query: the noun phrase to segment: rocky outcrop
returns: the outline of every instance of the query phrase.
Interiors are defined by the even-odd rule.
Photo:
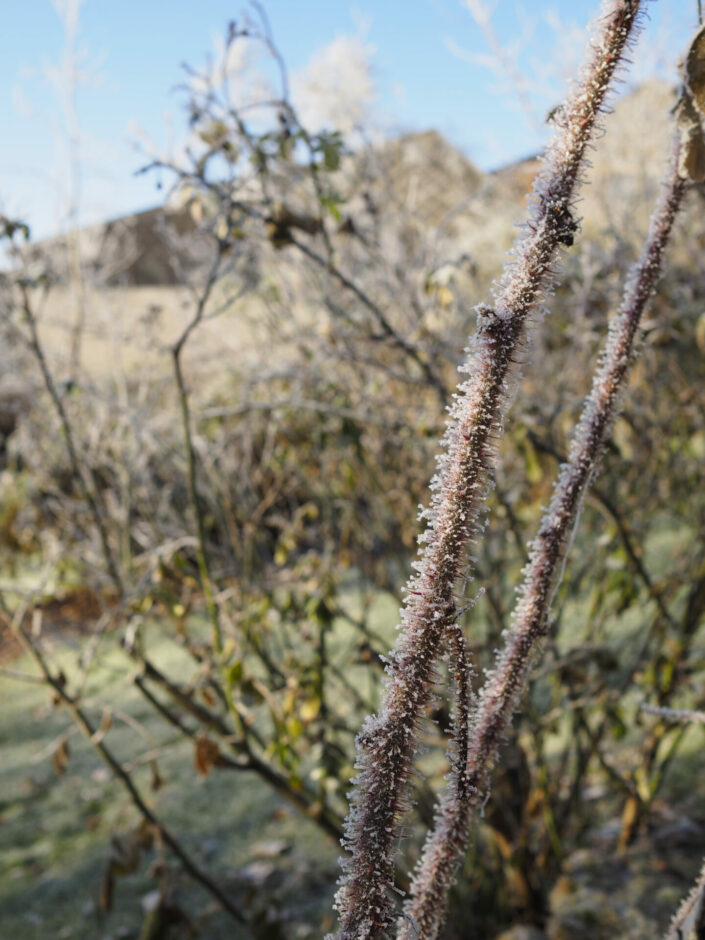
[[[184,283],[185,276],[201,263],[205,246],[189,213],[158,207],[81,230],[77,233],[79,253],[83,275],[96,285],[129,287],[155,285],[172,286]],[[61,283],[70,280],[70,257],[71,247],[68,235],[33,243],[22,252],[23,260],[29,263],[48,263],[53,277]]]

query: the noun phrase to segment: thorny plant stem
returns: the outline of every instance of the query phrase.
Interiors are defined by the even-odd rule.
[[[705,862],[704,862],[697,880],[690,893],[683,901],[672,921],[666,934],[664,940],[696,940],[700,937],[705,926]]]
[[[443,922],[447,894],[466,843],[472,818],[487,797],[490,772],[500,744],[527,679],[538,646],[546,634],[549,610],[575,528],[586,489],[595,473],[617,415],[631,365],[635,357],[635,344],[642,314],[660,276],[663,255],[688,183],[677,174],[679,143],[675,142],[665,175],[660,200],[654,212],[643,254],[628,278],[619,312],[610,325],[607,341],[572,440],[567,462],[560,467],[551,502],[534,539],[505,644],[494,669],[488,672],[471,721],[469,759],[464,772],[442,798],[434,831],[430,833],[412,885],[412,895],[405,908],[408,920],[401,922],[398,937],[408,940],[415,936],[434,940]],[[469,797],[460,799],[461,788]]]
[[[223,907],[231,916],[241,923],[246,923],[246,918],[221,889],[193,860],[173,834],[159,819],[154,812],[145,802],[130,775],[105,744],[100,729],[95,728],[83,710],[66,690],[63,682],[54,676],[39,649],[23,629],[18,627],[16,633],[20,641],[41,671],[46,682],[54,691],[77,725],[110,770],[127,791],[134,805],[142,816],[159,834],[192,878],[203,886]]]
[[[607,7],[581,79],[561,113],[560,126],[535,189],[535,202],[527,227],[515,246],[515,260],[498,286],[494,308],[478,307],[479,329],[464,368],[470,376],[456,395],[429,507],[422,515],[429,520],[415,574],[409,584],[402,616],[402,631],[390,663],[379,714],[367,719],[358,738],[357,775],[346,830],[347,857],[336,902],[340,915],[339,940],[371,940],[390,930],[394,920],[390,889],[393,883],[393,853],[399,818],[405,809],[406,790],[423,710],[436,677],[435,666],[449,626],[456,622],[455,595],[463,570],[467,545],[476,534],[502,421],[512,390],[512,368],[525,333],[525,327],[550,280],[560,246],[571,243],[576,225],[570,212],[587,148],[610,82],[638,18],[639,0],[613,0]]]

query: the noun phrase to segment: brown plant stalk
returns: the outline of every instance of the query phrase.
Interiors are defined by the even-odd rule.
[[[456,395],[432,490],[431,506],[421,514],[427,522],[415,575],[408,584],[400,637],[387,668],[388,674],[379,713],[367,719],[358,738],[357,774],[346,830],[347,857],[336,902],[341,917],[338,940],[355,940],[378,937],[394,924],[391,896],[394,867],[392,852],[399,818],[405,809],[407,784],[416,747],[418,726],[435,677],[435,667],[450,625],[456,621],[455,594],[464,569],[467,544],[476,536],[502,420],[512,394],[513,366],[530,317],[552,279],[553,267],[561,246],[571,244],[576,227],[571,211],[587,148],[612,77],[634,29],[642,5],[636,0],[614,0],[607,4],[580,80],[561,113],[560,125],[537,182],[531,216],[514,249],[514,260],[496,289],[494,307],[478,307],[479,327],[462,370],[470,374]]]
[[[435,829],[429,834],[405,909],[405,919],[399,922],[399,940],[409,940],[413,937],[435,938],[443,922],[447,895],[467,842],[470,824],[488,794],[490,773],[502,739],[525,685],[540,642],[546,635],[551,602],[561,578],[563,565],[575,530],[585,492],[596,471],[617,414],[634,356],[640,320],[661,272],[663,255],[688,183],[678,173],[679,142],[676,138],[662,185],[661,196],[653,214],[643,254],[628,277],[618,315],[613,319],[592,385],[573,436],[567,461],[560,467],[550,505],[543,516],[523,576],[506,641],[493,670],[487,674],[472,717],[467,766],[454,779],[440,801]]]

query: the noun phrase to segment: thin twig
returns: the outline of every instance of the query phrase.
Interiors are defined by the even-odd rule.
[[[234,918],[241,923],[247,923],[246,918],[221,889],[193,860],[173,834],[145,802],[130,775],[105,744],[99,729],[95,729],[83,710],[65,689],[65,684],[54,676],[36,644],[25,631],[20,628],[16,631],[18,638],[40,669],[46,682],[54,691],[75,722],[113,774],[121,783],[129,795],[133,803],[144,819],[158,831],[161,837],[180,861],[184,868],[193,879],[201,884],[225,909]]]
[[[640,707],[641,711],[657,716],[667,721],[677,723],[686,723],[705,724],[705,712],[695,710],[683,709],[675,709],[642,703]]]
[[[20,283],[22,309],[30,331],[28,343],[38,363],[46,389],[58,414],[72,471],[81,489],[81,493],[87,504],[98,532],[105,563],[109,574],[119,594],[124,595],[122,579],[110,545],[103,515],[98,503],[100,499],[99,492],[93,482],[89,484],[84,473],[82,464],[79,459],[72,426],[60,395],[57,389],[50,371],[39,336],[35,315],[30,300],[27,284]]]

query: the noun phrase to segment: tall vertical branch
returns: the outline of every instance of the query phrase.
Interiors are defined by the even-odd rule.
[[[561,577],[563,564],[575,529],[586,489],[595,473],[619,408],[624,387],[634,358],[639,325],[645,307],[660,276],[664,251],[688,184],[678,173],[680,144],[676,139],[664,178],[659,202],[654,212],[643,254],[628,277],[621,306],[610,326],[607,341],[572,440],[568,459],[560,468],[551,501],[533,543],[504,647],[493,671],[488,673],[472,717],[467,766],[445,793],[439,807],[435,829],[429,834],[406,907],[406,920],[400,922],[399,937],[408,940],[415,936],[433,940],[443,922],[447,894],[466,844],[471,820],[487,796],[490,772],[502,738],[523,689],[538,646],[546,632],[551,601]]]
[[[35,314],[31,303],[28,285],[20,281],[21,309],[29,330],[29,337],[23,337],[35,357],[40,369],[45,387],[58,416],[71,469],[97,530],[106,567],[111,580],[120,597],[124,596],[124,587],[119,567],[109,540],[107,524],[99,490],[96,486],[89,468],[85,468],[79,457],[72,425],[60,394],[53,379],[40,338]]]
[[[189,499],[196,526],[196,548],[198,571],[212,632],[214,650],[220,659],[223,647],[222,636],[207,552],[204,515],[198,493],[197,476],[197,458],[193,440],[191,416],[188,391],[183,372],[182,354],[186,344],[192,333],[202,321],[219,272],[221,260],[221,250],[218,246],[204,286],[197,299],[194,314],[174,344],[171,351],[178,399],[182,422],[182,429],[187,467],[187,478]]]
[[[338,940],[356,940],[378,937],[392,926],[393,847],[405,798],[411,763],[416,750],[417,731],[435,674],[434,667],[449,626],[455,622],[455,590],[464,567],[466,547],[477,532],[497,440],[512,390],[512,368],[529,319],[552,278],[552,269],[561,245],[571,244],[576,225],[570,211],[579,181],[585,153],[611,80],[638,19],[641,4],[636,0],[613,0],[607,6],[581,78],[562,112],[561,124],[536,185],[531,217],[515,248],[515,260],[498,286],[494,307],[478,307],[479,327],[463,370],[470,375],[456,394],[434,481],[430,507],[421,515],[428,520],[415,575],[409,583],[402,616],[401,634],[391,660],[379,713],[367,719],[358,738],[357,775],[346,830],[346,847],[349,852],[336,901],[341,917]]]

